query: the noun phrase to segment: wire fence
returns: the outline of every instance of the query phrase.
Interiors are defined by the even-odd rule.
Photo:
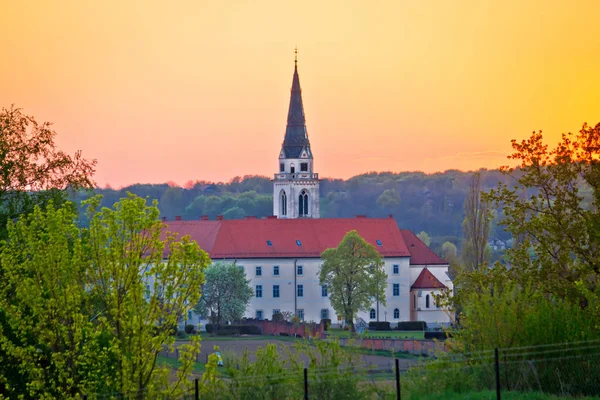
[[[502,399],[502,395],[512,398],[522,398],[533,393],[536,399],[551,399],[555,396],[600,399],[600,340],[497,349],[465,353],[444,353],[435,358],[415,363],[408,368],[400,368],[399,360],[395,359],[389,364],[376,367],[361,363],[336,367],[308,368],[246,376],[241,373],[227,374],[223,372],[212,388],[205,388],[199,380],[195,379],[192,389],[177,397],[161,396],[148,397],[146,393],[107,394],[90,396],[90,399],[144,399],[195,400],[199,399],[286,400],[311,399],[315,400],[352,399],[411,399],[451,397],[465,399]]]

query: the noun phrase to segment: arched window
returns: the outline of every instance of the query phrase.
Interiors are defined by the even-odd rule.
[[[281,193],[281,201],[280,199],[281,206],[280,204],[281,210],[281,214],[282,216],[286,216],[287,214],[287,196],[284,190],[282,190]]]
[[[299,207],[299,216],[307,216],[308,214],[308,194],[306,190],[302,190],[299,196],[299,203],[298,201]]]
[[[394,319],[399,319],[400,317],[400,313],[398,308],[395,308],[394,311]]]
[[[373,320],[376,319],[376,313],[375,309],[371,309],[370,312],[369,318]]]
[[[428,295],[427,294],[425,299],[426,301],[426,308],[430,308],[430,296]]]

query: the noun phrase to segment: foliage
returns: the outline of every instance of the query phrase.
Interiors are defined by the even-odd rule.
[[[462,265],[468,271],[476,271],[489,265],[491,255],[488,243],[490,234],[492,215],[488,201],[481,194],[482,187],[480,174],[477,171],[472,177],[466,199],[464,204],[465,216],[462,226],[465,237],[464,238],[462,256]]]
[[[184,328],[185,333],[188,334],[192,334],[196,332],[196,326],[192,324],[186,324]]]
[[[369,330],[378,331],[389,331],[391,330],[391,326],[389,321],[370,321],[369,324],[368,328]]]
[[[46,206],[50,201],[59,206],[65,199],[64,189],[91,189],[94,184],[92,180],[96,161],[85,160],[79,151],[71,156],[56,148],[54,141],[56,133],[48,122],[39,123],[31,116],[25,115],[21,109],[12,106],[8,109],[4,108],[0,111],[0,239],[7,238],[6,227],[7,221],[15,219],[21,214],[32,212],[35,205]]]
[[[384,264],[377,250],[363,239],[356,231],[352,230],[345,235],[338,247],[325,250],[321,255],[324,262],[319,271],[319,285],[327,284],[330,296],[330,303],[338,315],[342,315],[346,323],[355,331],[353,320],[358,311],[365,311],[369,309],[375,297],[381,304],[386,305],[385,289],[387,276],[383,268]]]
[[[236,321],[242,318],[253,295],[253,291],[246,277],[244,270],[240,268],[234,263],[215,262],[205,270],[206,283],[203,287],[203,294],[196,308],[196,313],[210,317],[212,321],[218,326],[224,321]]]
[[[90,266],[88,256],[90,249],[89,244],[80,233],[74,222],[75,216],[70,207],[55,209],[51,203],[44,213],[37,206],[31,215],[21,217],[16,224],[8,223],[8,240],[2,243],[1,263],[4,269],[4,278],[0,285],[0,310],[2,321],[2,334],[0,338],[0,348],[3,354],[0,364],[0,392],[11,399],[20,396],[28,398],[74,398],[79,392],[100,393],[110,389],[116,377],[113,363],[119,358],[115,350],[109,345],[111,336],[101,325],[94,322],[92,316],[95,304],[85,289],[90,282],[88,275]]]
[[[114,209],[99,209],[99,198],[88,200],[89,229],[78,228],[75,222],[76,214],[68,203],[57,209],[51,203],[45,212],[36,206],[32,215],[21,217],[17,224],[8,224],[9,240],[2,243],[2,264],[6,274],[0,285],[3,328],[0,344],[3,360],[2,386],[6,395],[36,398],[73,398],[81,394],[134,393],[138,396],[176,395],[186,388],[194,356],[199,350],[198,338],[179,347],[182,363],[176,379],[172,380],[170,368],[156,365],[158,353],[174,343],[173,333],[179,317],[189,312],[189,302],[198,299],[208,256],[186,237],[178,241],[174,236],[164,234],[156,206],[147,206],[145,200],[131,195],[116,204]],[[163,260],[165,246],[170,254]]]
[[[420,231],[416,236],[427,246],[429,246],[431,242],[430,236],[424,231]]]
[[[272,343],[256,350],[255,361],[251,361],[250,355],[247,350],[241,357],[234,355],[225,355],[225,379],[220,379],[212,369],[207,366],[207,370],[210,374],[209,383],[203,375],[202,399],[295,399],[302,398],[304,393],[303,380],[304,359],[308,359],[308,382],[309,398],[318,400],[337,399],[357,399],[383,398],[385,390],[372,383],[365,382],[363,377],[367,371],[360,367],[359,356],[342,348],[336,340],[322,341],[317,340],[311,343],[298,341],[294,352],[290,351],[289,347],[279,348]]]

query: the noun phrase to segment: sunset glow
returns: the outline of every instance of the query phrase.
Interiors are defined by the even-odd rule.
[[[173,181],[182,184],[190,180],[226,181],[237,175],[257,174],[271,176],[279,168],[277,160],[285,129],[294,62],[294,48],[298,46],[298,64],[308,130],[317,171],[321,177],[345,178],[368,171],[388,171],[493,168],[506,164],[512,138],[522,139],[534,130],[543,130],[548,140],[556,142],[562,132],[577,131],[584,121],[594,125],[600,121],[600,4],[597,0],[557,1],[373,1],[342,0],[289,2],[275,1],[100,1],[67,1],[3,1],[0,6],[0,108],[14,104],[40,121],[53,121],[59,147],[71,153],[81,148],[85,157],[99,160],[95,178],[99,186]]]

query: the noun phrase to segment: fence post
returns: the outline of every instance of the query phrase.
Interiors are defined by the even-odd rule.
[[[194,399],[197,400],[199,400],[199,382],[197,377],[194,382],[195,388],[195,395]]]
[[[397,400],[400,400],[401,398],[401,387],[400,382],[399,363],[399,359],[395,358],[396,380],[396,386],[397,396]]]
[[[495,348],[494,352],[495,356],[495,370],[496,390],[496,396],[497,400],[501,400],[500,376],[499,365],[499,355],[498,348]]]
[[[309,399],[308,394],[308,383],[307,368],[304,368],[304,400],[308,400]]]

